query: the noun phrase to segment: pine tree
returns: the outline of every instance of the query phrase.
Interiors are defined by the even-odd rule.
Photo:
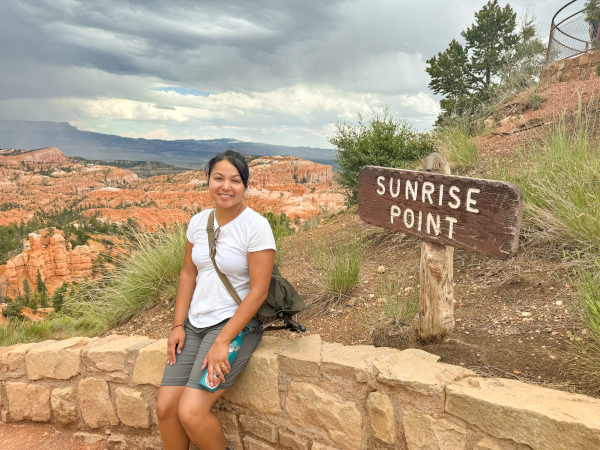
[[[507,65],[510,56],[515,50],[521,39],[516,31],[516,14],[508,3],[503,9],[498,4],[498,0],[490,0],[480,11],[475,14],[476,22],[460,34],[465,40],[465,46],[453,39],[447,50],[427,60],[429,66],[426,70],[432,79],[429,86],[436,94],[444,94],[445,98],[439,102],[443,110],[441,117],[453,114],[462,114],[474,109],[481,103],[489,100],[490,91],[502,69]]]
[[[31,287],[29,283],[27,278],[25,278],[23,282],[23,287],[25,300],[28,302],[30,299],[31,291]]]
[[[36,285],[37,291],[39,294],[39,299],[42,307],[46,308],[48,305],[48,291],[46,286],[43,280],[42,279],[40,272],[38,268],[36,279]]]
[[[67,283],[63,283],[60,287],[55,290],[51,301],[52,301],[52,305],[55,311],[56,312],[58,312],[62,309],[64,301],[64,298],[68,289],[68,287]]]

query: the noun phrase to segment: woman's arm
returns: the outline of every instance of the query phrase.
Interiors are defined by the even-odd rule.
[[[191,254],[194,245],[187,240],[183,264],[179,279],[176,300],[173,326],[183,324],[189,308],[196,285],[197,269],[192,260]],[[174,364],[176,360],[176,345],[178,355],[184,346],[185,336],[185,332],[183,326],[178,326],[172,330],[168,343],[167,351],[169,364]]]
[[[219,379],[223,382],[224,378],[222,373],[229,373],[229,364],[228,360],[229,344],[250,321],[254,317],[266,298],[268,293],[274,264],[275,250],[268,249],[260,251],[248,253],[248,259],[250,282],[250,291],[239,306],[235,313],[220,332],[204,360],[203,368],[208,365],[209,374],[216,372]],[[226,367],[222,371],[221,367],[224,363]]]

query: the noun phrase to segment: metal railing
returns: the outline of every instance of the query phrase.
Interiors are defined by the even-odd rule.
[[[598,32],[598,27],[592,27],[589,23],[584,20],[584,8],[574,12],[565,18],[556,23],[557,16],[562,13],[568,13],[565,9],[579,0],[573,0],[563,6],[554,16],[552,21],[546,58],[546,65],[559,61],[563,59],[570,58],[589,52],[596,49],[596,43]],[[584,3],[579,1],[578,7]],[[570,8],[573,10],[577,8]]]

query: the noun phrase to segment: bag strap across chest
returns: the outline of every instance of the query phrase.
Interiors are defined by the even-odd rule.
[[[214,240],[214,224],[215,210],[212,210],[209,215],[206,229],[208,237],[209,249],[209,253],[214,267],[220,279],[226,288],[230,295],[231,295],[238,305],[240,305],[242,301],[239,296],[239,295],[229,280],[226,275],[221,272],[216,264],[215,257],[210,250],[213,244]]]

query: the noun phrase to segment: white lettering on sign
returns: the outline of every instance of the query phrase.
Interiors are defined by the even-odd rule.
[[[454,203],[450,202],[448,204],[449,207],[453,209],[458,209],[461,203],[460,199],[456,196],[454,192],[460,192],[459,188],[455,186],[451,186],[449,190],[450,197],[451,196],[455,201]]]
[[[420,232],[424,229],[427,234],[436,235],[442,234],[441,217],[430,212],[406,208],[402,211],[398,205],[392,205],[390,209],[390,220],[393,225],[395,219],[401,219],[408,230],[416,226],[416,230]],[[444,184],[439,184],[437,193],[434,183],[427,181],[423,182],[420,187],[418,181],[405,180],[405,199],[432,205],[434,204],[434,195],[437,195],[437,206],[444,206]],[[462,191],[458,186],[449,186],[447,193],[452,199],[447,202],[447,206],[455,210],[464,205],[466,211],[477,214],[480,210],[474,207],[477,203],[473,195],[481,193],[480,189],[474,188],[468,188],[464,204],[458,194]],[[401,190],[401,178],[389,177],[389,193],[392,198],[399,198]],[[459,221],[450,215],[443,218],[447,223],[448,231],[447,235],[448,239],[453,239],[454,226]],[[386,194],[386,176],[377,176],[377,194],[382,195]]]
[[[390,178],[390,193],[393,198],[398,197],[398,196],[400,193],[401,180],[399,178],[397,181],[397,189],[396,193],[394,193],[393,186],[393,178]]]
[[[377,179],[377,183],[379,187],[377,191],[378,194],[381,195],[385,194],[385,188],[383,184],[383,182],[385,179],[385,177],[383,176],[379,176]]]
[[[431,198],[431,194],[434,192],[435,188],[434,184],[430,182],[424,182],[422,188],[422,200],[423,204],[425,201],[425,197],[427,197],[430,204],[434,204]]]
[[[401,212],[400,208],[396,205],[392,205],[391,207],[390,216],[392,225],[394,222],[394,218],[396,217],[400,217]]]
[[[408,179],[405,185],[405,199],[409,199],[409,189],[411,192],[413,201],[416,201],[417,199],[418,182],[416,180],[415,182],[414,189],[409,180]]]
[[[480,193],[480,190],[475,188],[469,188],[467,194],[466,206],[466,210],[470,212],[477,213],[480,211],[476,208],[472,208],[471,205],[475,205],[476,201],[471,198],[472,193],[473,194]]]
[[[446,215],[445,220],[449,222],[449,227],[448,238],[451,239],[452,239],[453,231],[453,226],[456,222],[457,224],[457,219],[452,217],[447,216]]]
[[[428,213],[427,216],[427,233],[431,235],[430,228],[430,224],[432,225],[433,229],[434,232],[436,236],[440,234],[440,216],[436,214],[437,218],[437,224],[434,220],[432,213]]]
[[[407,208],[408,209],[405,209],[403,218],[404,220],[404,225],[409,229],[413,227],[414,223],[414,213],[411,209]],[[409,213],[410,215],[410,226],[407,220],[407,217]]]

